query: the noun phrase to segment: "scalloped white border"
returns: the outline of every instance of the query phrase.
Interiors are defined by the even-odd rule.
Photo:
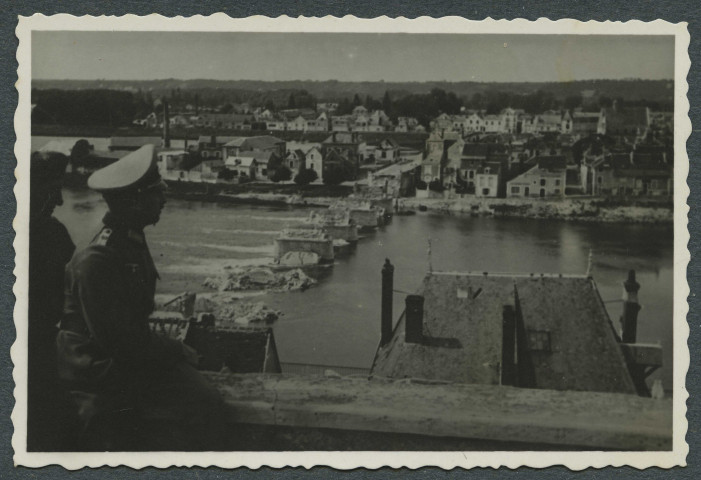
[[[15,195],[17,200],[17,215],[14,220],[16,260],[14,293],[16,297],[14,317],[18,337],[11,350],[16,403],[12,416],[15,429],[12,440],[15,464],[30,467],[58,464],[68,469],[124,465],[134,468],[180,466],[271,467],[327,465],[338,469],[436,466],[446,469],[458,467],[542,467],[562,465],[574,470],[629,465],[639,469],[655,466],[665,468],[686,464],[688,446],[685,440],[687,428],[685,380],[690,360],[687,343],[689,332],[687,321],[689,287],[686,278],[686,269],[690,259],[687,200],[689,188],[686,182],[689,166],[685,143],[691,132],[687,78],[690,67],[688,52],[690,39],[686,23],[673,24],[665,21],[583,22],[571,19],[530,21],[526,19],[473,21],[458,17],[380,18],[364,19],[351,16],[314,18],[266,17],[231,18],[224,13],[218,15],[168,18],[160,15],[108,17],[79,17],[63,14],[48,16],[37,14],[30,17],[20,17],[16,33],[20,43],[17,51],[19,100],[14,121],[16,135],[15,154],[17,159]],[[560,34],[675,35],[675,76],[674,265],[674,414],[673,450],[669,452],[350,452],[128,453],[26,453],[26,393],[28,226],[31,65],[31,30],[73,30],[104,31],[187,31],[362,32]]]

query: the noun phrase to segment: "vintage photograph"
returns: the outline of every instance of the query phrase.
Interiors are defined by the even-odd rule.
[[[686,313],[686,172],[688,34],[685,27],[662,22],[608,25],[572,21],[494,22],[342,19],[341,28],[327,19],[179,19],[137,19],[56,16],[21,18],[17,118],[17,252],[14,445],[17,463],[35,467],[56,462],[70,468],[114,462],[132,466],[203,465],[437,465],[441,466],[567,464],[578,467],[617,464],[672,466],[685,463],[685,376],[688,360]],[[148,458],[138,452],[180,452]]]

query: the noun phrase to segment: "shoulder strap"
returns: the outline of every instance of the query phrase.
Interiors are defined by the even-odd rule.
[[[101,230],[93,240],[92,243],[96,245],[105,246],[107,245],[113,232],[112,229],[106,227]]]

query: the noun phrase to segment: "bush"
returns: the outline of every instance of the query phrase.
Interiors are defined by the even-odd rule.
[[[431,191],[438,192],[440,192],[439,193],[444,191],[444,187],[442,183],[439,179],[434,179],[429,183],[428,187]]]
[[[323,176],[323,182],[328,185],[338,185],[343,182],[353,180],[353,176],[352,167],[345,163],[331,165],[324,173]]]
[[[281,164],[275,171],[271,178],[273,182],[277,183],[281,181],[287,181],[292,178],[292,174],[291,170],[287,167]]]
[[[311,183],[318,179],[318,173],[313,169],[307,169],[305,168],[300,170],[300,172],[294,177],[294,181],[296,184],[301,186],[310,184]]]

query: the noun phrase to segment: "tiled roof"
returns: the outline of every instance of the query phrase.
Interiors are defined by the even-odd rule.
[[[261,135],[263,136],[241,137],[235,137],[223,146],[230,147],[236,147],[247,148],[253,150],[265,149],[275,147],[277,144],[285,142],[284,141],[276,137],[268,135]]]

